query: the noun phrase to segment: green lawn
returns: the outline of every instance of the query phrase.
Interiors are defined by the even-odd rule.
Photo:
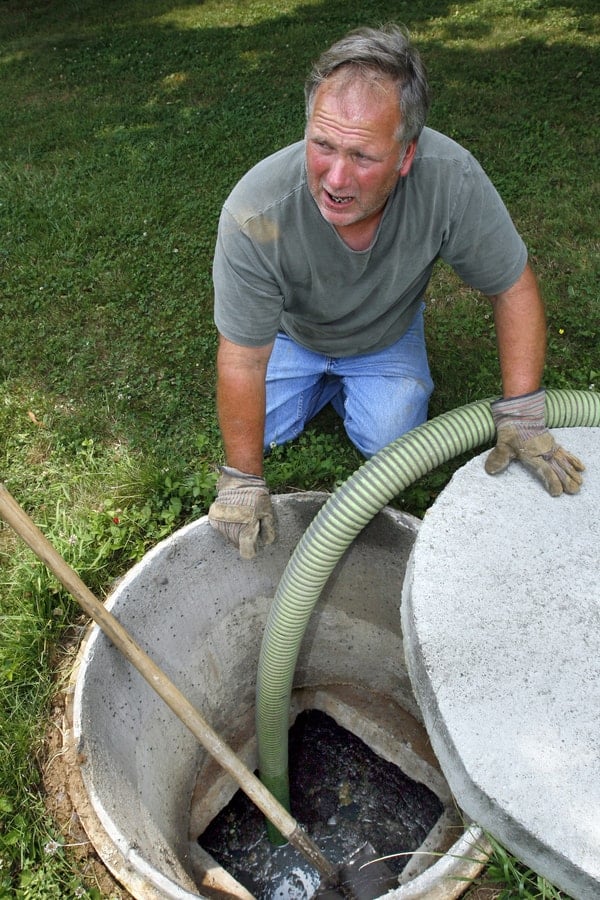
[[[264,155],[303,135],[303,79],[314,56],[353,26],[395,21],[407,24],[428,65],[434,100],[429,123],[470,148],[492,176],[526,241],[547,302],[549,349],[545,381],[549,387],[587,389],[600,381],[598,275],[600,13],[596,0],[320,0],[204,0],[0,0],[0,422],[2,479],[92,589],[104,597],[113,580],[170,530],[205,512],[212,497],[221,448],[213,401],[215,334],[212,322],[211,263],[220,204],[241,174]],[[56,824],[44,811],[39,762],[62,648],[77,637],[80,618],[73,603],[4,526],[0,530],[0,899],[99,897],[98,889],[65,848]],[[490,307],[440,265],[430,286],[426,321],[435,388],[431,415],[500,392]],[[267,460],[267,476],[273,490],[334,488],[362,462],[333,415],[326,412],[305,435]],[[499,852],[490,874],[503,882],[507,897],[554,896],[534,875],[513,876]],[[452,464],[410,487],[396,503],[420,516],[447,480]]]

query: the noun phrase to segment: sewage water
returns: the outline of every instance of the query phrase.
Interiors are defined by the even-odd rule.
[[[317,710],[300,713],[289,732],[289,766],[291,813],[332,863],[339,866],[367,841],[374,847],[378,856],[391,856],[385,863],[396,876],[409,861],[409,854],[418,848],[442,814],[443,804],[429,788],[412,780],[397,767],[378,756],[359,738],[340,726],[329,715]],[[225,869],[259,900],[308,900],[319,887],[320,876],[292,846],[273,847],[266,836],[263,814],[239,790],[198,839],[199,843]]]

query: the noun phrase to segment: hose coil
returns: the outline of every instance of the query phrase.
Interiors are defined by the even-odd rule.
[[[258,667],[256,714],[260,779],[289,811],[288,748],[287,737],[293,677],[302,640],[311,614],[334,567],[356,536],[386,504],[421,477],[452,458],[492,441],[495,431],[489,400],[483,400],[447,412],[421,425],[389,444],[361,466],[326,502],[300,540],[281,578],[265,627]],[[546,390],[546,422],[549,428],[566,427],[596,427],[600,425],[600,394],[589,391],[567,390]],[[281,837],[268,825],[270,837],[274,843],[282,843]]]

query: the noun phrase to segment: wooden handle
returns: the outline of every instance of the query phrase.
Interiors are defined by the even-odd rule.
[[[337,870],[323,855],[319,849],[288,812],[253,773],[241,761],[163,672],[134,640],[120,623],[93,594],[45,537],[0,481],[0,513],[5,520],[56,577],[125,657],[220,765],[231,775],[239,786],[275,827],[317,870],[328,882],[336,884],[338,880]]]

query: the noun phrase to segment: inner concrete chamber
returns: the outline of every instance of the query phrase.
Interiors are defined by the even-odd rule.
[[[66,744],[73,761],[70,791],[81,820],[102,860],[133,897],[147,899],[216,896],[250,897],[249,893],[198,846],[197,837],[239,789],[101,632],[93,626],[80,653],[73,675]],[[444,803],[444,812],[421,848],[445,855],[415,854],[400,877],[402,883],[390,896],[444,898],[459,897],[466,884],[455,879],[476,875],[485,856],[475,846],[482,835],[476,827],[466,830],[429,743],[405,665],[399,610],[402,582],[420,520],[385,507],[360,534],[331,575],[308,625],[295,672],[290,721],[303,709],[321,709],[416,781],[427,785]],[[284,569],[298,541],[328,495],[309,493],[273,497],[280,538],[251,561],[242,561],[203,518],[186,527],[156,547],[127,574],[106,603],[116,617],[252,770],[257,763],[254,715],[257,663],[267,613]]]

